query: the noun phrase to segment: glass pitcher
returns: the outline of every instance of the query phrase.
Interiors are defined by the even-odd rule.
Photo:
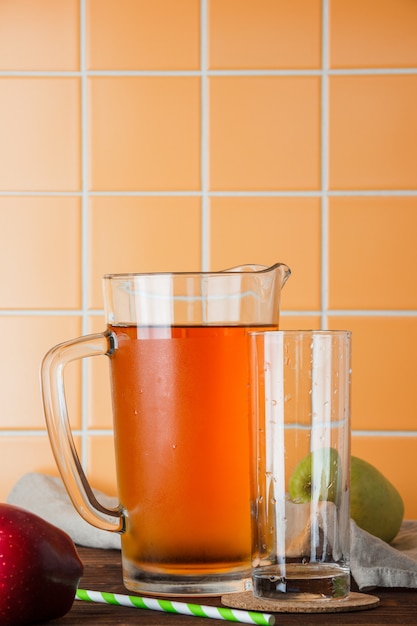
[[[251,549],[249,471],[249,398],[248,331],[278,329],[281,290],[291,272],[286,265],[278,263],[268,268],[254,264],[212,273],[113,274],[103,276],[106,326],[105,332],[81,337],[56,346],[47,353],[42,364],[42,389],[45,415],[51,444],[63,481],[76,509],[85,520],[96,527],[121,534],[124,584],[135,592],[168,595],[210,595],[243,590],[250,577]],[[114,438],[119,506],[108,510],[95,498],[79,460],[71,433],[65,398],[64,369],[69,361],[95,355],[105,355],[109,358],[114,428]]]

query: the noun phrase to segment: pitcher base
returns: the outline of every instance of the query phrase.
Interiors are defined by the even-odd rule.
[[[126,588],[140,594],[162,596],[217,596],[229,593],[242,592],[251,588],[251,573],[249,569],[242,571],[203,575],[184,575],[178,576],[170,574],[166,576],[162,573],[152,573],[141,570],[129,563],[123,562],[123,581]]]

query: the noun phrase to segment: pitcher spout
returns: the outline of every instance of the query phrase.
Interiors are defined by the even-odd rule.
[[[286,264],[281,262],[278,262],[268,267],[263,265],[257,264],[246,264],[230,268],[222,271],[225,273],[231,272],[250,273],[265,274],[274,275],[279,278],[278,283],[281,289],[284,286],[291,274],[291,270]]]

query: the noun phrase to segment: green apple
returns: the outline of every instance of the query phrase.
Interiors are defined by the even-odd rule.
[[[357,457],[351,457],[351,478],[350,501],[351,516],[359,527],[389,543],[394,539],[400,528],[404,515],[404,505],[401,495],[392,483],[376,468],[369,463]]]
[[[309,502],[311,499],[336,502],[340,493],[341,485],[340,457],[338,452],[333,448],[320,448],[310,453],[298,462],[289,480],[289,493],[290,497],[294,502],[301,503]]]
[[[394,539],[400,528],[404,515],[404,506],[402,498],[398,491],[378,469],[362,459],[351,456],[350,504],[350,515],[359,527],[389,543]],[[295,502],[308,502],[314,497],[320,500],[325,500],[336,502],[342,482],[340,467],[340,458],[336,450],[332,448],[323,448],[310,453],[297,464],[289,480],[289,497]]]

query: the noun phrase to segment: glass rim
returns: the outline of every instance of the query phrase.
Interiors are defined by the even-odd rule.
[[[133,279],[137,277],[150,277],[185,276],[195,277],[206,276],[233,276],[241,274],[255,275],[262,274],[268,274],[280,268],[289,275],[291,271],[288,265],[282,262],[277,262],[270,266],[255,264],[247,264],[228,268],[223,270],[207,271],[183,271],[137,272],[107,273],[102,276],[102,280],[120,280]]]

